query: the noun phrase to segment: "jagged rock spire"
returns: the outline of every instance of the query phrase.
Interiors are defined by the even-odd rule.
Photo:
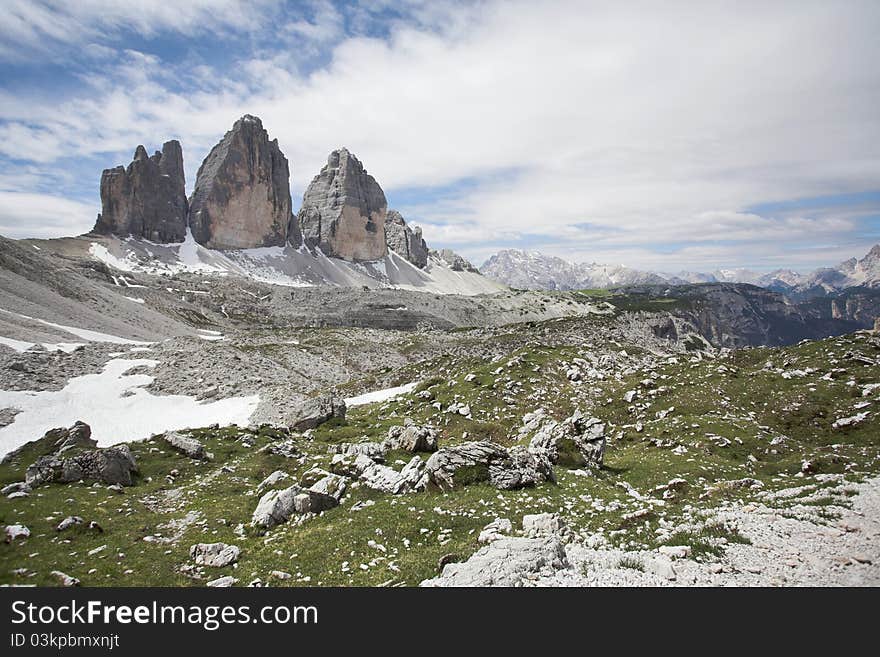
[[[99,234],[140,237],[159,243],[178,242],[183,240],[186,232],[187,205],[182,150],[179,141],[171,140],[164,144],[162,150],[150,157],[142,144],[137,147],[131,164],[126,168],[119,166],[103,171],[100,187],[102,208],[93,231]]]
[[[271,141],[259,118],[248,114],[236,121],[233,127],[211,151],[200,167],[190,203],[189,223],[195,240],[208,248],[231,249],[286,245],[291,221],[291,203],[289,187],[289,169],[287,160],[279,148],[277,139]]]
[[[353,261],[371,261],[380,259],[387,254],[385,235],[385,223],[387,204],[384,193],[373,177],[368,174],[359,160],[346,149],[342,148],[331,153],[327,163],[306,190],[298,217],[298,222],[302,232],[303,243],[310,248],[318,248],[326,255]]]

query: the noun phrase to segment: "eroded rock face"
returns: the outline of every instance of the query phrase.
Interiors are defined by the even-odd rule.
[[[190,204],[190,226],[195,240],[207,248],[222,249],[238,249],[286,245],[291,221],[291,206],[288,163],[275,140],[270,141],[267,133],[258,117],[246,115],[234,123],[233,127],[211,151],[200,167]]]
[[[132,163],[126,168],[120,166],[102,171],[100,190],[102,208],[93,231],[98,234],[141,237],[157,243],[170,243],[183,241],[186,231],[188,206],[186,198],[182,151],[179,141],[173,140],[165,143],[160,151],[149,157],[143,145],[137,146]]]
[[[312,249],[317,248],[326,255],[353,261],[376,261],[388,254],[385,232],[387,202],[384,193],[373,177],[368,174],[359,160],[346,149],[342,148],[331,153],[327,163],[313,180],[305,192],[298,218],[304,244]]]
[[[420,227],[413,229],[408,226],[400,213],[395,210],[388,210],[386,216],[385,227],[386,241],[388,248],[418,267],[423,268],[427,265],[428,257],[428,246],[422,237],[422,231]]]

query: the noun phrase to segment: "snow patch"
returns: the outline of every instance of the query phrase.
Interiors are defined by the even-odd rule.
[[[418,384],[414,382],[399,386],[367,393],[354,397],[345,399],[346,406],[350,407],[385,401],[392,399],[400,395],[406,394],[412,391]]]
[[[102,447],[126,441],[142,440],[166,431],[205,426],[215,423],[225,426],[233,424],[247,425],[259,402],[259,396],[237,397],[206,403],[184,395],[154,396],[143,388],[153,382],[153,377],[144,374],[126,375],[127,371],[137,367],[154,367],[159,361],[144,359],[129,360],[115,359],[108,362],[101,373],[75,377],[60,391],[31,392],[27,391],[0,391],[0,408],[12,408],[20,410],[12,424],[0,429],[0,454],[4,454],[31,440],[38,438],[54,427],[69,426],[80,419],[91,426],[92,436]]]

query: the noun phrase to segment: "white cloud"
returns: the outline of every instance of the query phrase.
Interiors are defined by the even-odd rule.
[[[290,27],[301,39],[335,45],[326,67],[306,74],[296,70],[296,38],[278,52],[244,55],[238,65],[219,71],[204,67],[187,71],[128,52],[117,67],[94,74],[81,94],[36,108],[27,98],[0,96],[0,114],[10,122],[0,128],[0,153],[23,153],[45,164],[60,156],[130,152],[138,142],[156,145],[173,136],[182,140],[190,182],[201,158],[240,114],[256,113],[292,163],[295,199],[335,147],[346,145],[361,158],[395,205],[395,192],[410,187],[453,186],[440,201],[409,205],[407,217],[425,225],[426,239],[453,244],[474,257],[488,242],[557,234],[580,260],[649,253],[666,262],[650,245],[665,242],[784,240],[851,244],[858,217],[804,215],[767,218],[742,211],[759,203],[872,189],[880,178],[880,62],[880,6],[876,2],[674,3],[631,5],[559,1],[555,2],[490,2],[464,8],[454,3],[410,3],[387,39],[341,36],[338,12],[325,3]],[[130,25],[141,30],[171,29],[168,10],[151,6],[140,20],[112,9],[102,25]],[[187,8],[176,24],[197,27],[200,15],[211,13],[213,26],[230,21],[238,9],[232,0],[213,6],[205,0]],[[88,1],[73,20],[98,13],[105,3]],[[31,21],[49,34],[53,23],[45,17]],[[730,257],[736,249],[720,245],[714,256]],[[696,262],[704,253],[677,251]],[[187,76],[187,85],[174,84],[174,77]]]
[[[36,237],[49,238],[69,234],[65,232],[72,226],[84,227],[78,232],[87,232],[94,224],[96,216],[93,205],[45,194],[0,191],[0,235],[13,238],[26,237]]]
[[[57,53],[61,45],[82,43],[93,39],[108,38],[121,30],[130,30],[148,38],[166,32],[189,35],[207,32],[244,32],[254,30],[261,26],[269,11],[275,3],[270,0],[188,0],[184,2],[169,2],[165,0],[139,0],[135,2],[122,2],[113,0],[5,0],[3,8],[3,20],[0,24],[0,58],[20,60],[35,52],[46,54]]]

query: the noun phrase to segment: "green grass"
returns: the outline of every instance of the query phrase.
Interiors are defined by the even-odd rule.
[[[830,518],[839,502],[822,492],[816,474],[845,473],[854,480],[880,471],[878,424],[873,414],[863,423],[842,432],[830,429],[833,419],[853,414],[852,404],[860,399],[859,385],[880,380],[880,369],[844,358],[849,351],[877,359],[880,350],[857,334],[780,349],[746,349],[723,361],[689,362],[687,353],[654,368],[655,396],[639,383],[650,373],[637,370],[620,378],[576,384],[566,378],[564,364],[584,355],[584,347],[561,343],[551,333],[494,361],[443,356],[408,366],[394,374],[423,382],[416,391],[431,390],[432,400],[411,394],[389,402],[352,408],[344,421],[327,422],[314,431],[314,440],[296,439],[302,458],[286,459],[260,450],[287,435],[278,429],[201,429],[193,432],[216,457],[210,462],[191,461],[154,439],[130,445],[141,469],[134,485],[120,494],[92,484],[49,485],[17,500],[0,499],[0,524],[24,523],[33,532],[28,540],[0,544],[0,583],[57,584],[50,571],[61,570],[89,585],[202,585],[206,579],[232,573],[244,585],[255,577],[283,586],[413,584],[436,574],[439,559],[452,553],[463,558],[477,550],[479,529],[497,517],[509,517],[516,527],[525,513],[560,512],[573,533],[588,536],[601,532],[617,547],[654,549],[660,522],[682,524],[697,510],[758,499],[765,492],[813,484],[819,492],[806,502]],[[290,522],[261,536],[238,536],[235,526],[248,523],[257,502],[256,485],[274,470],[286,470],[296,481],[311,467],[328,467],[330,443],[384,439],[390,426],[403,424],[405,417],[437,427],[442,445],[454,444],[463,438],[516,442],[522,416],[540,406],[558,420],[578,407],[606,422],[609,439],[604,468],[587,477],[575,473],[579,461],[569,448],[556,470],[558,482],[518,491],[496,491],[479,468],[456,475],[457,490],[390,496],[354,484],[340,506],[302,523]],[[682,530],[662,540],[667,545],[690,545],[695,559],[718,559],[727,544],[747,541],[734,530],[708,521],[694,529]],[[242,547],[239,567],[206,572],[200,580],[187,575],[189,545],[218,540]],[[0,482],[21,481],[25,467],[47,448],[34,443],[17,463],[0,465]],[[99,522],[103,534],[80,527],[59,534],[53,528],[68,514]],[[146,536],[175,534],[170,525],[196,513],[172,543],[145,542]],[[818,368],[815,374],[787,379],[764,367],[769,360],[788,370]],[[467,403],[472,417],[438,411],[431,404]],[[760,490],[724,483],[750,477],[764,484]],[[662,487],[676,477],[687,484],[664,497]],[[551,325],[563,335],[580,325],[566,320]],[[642,392],[634,404],[623,402],[623,394],[633,388]],[[820,379],[824,372],[842,366],[847,372],[829,380]],[[408,461],[412,455],[394,451],[386,462]],[[273,569],[291,573],[290,580],[271,580]],[[797,497],[779,502],[781,509],[802,503]],[[676,408],[664,419],[656,419],[657,410]],[[640,499],[629,495],[620,482],[633,486]],[[548,325],[535,325],[533,334],[543,336]],[[813,463],[807,474],[800,473],[806,459]],[[640,355],[642,350],[626,345],[629,354]],[[108,548],[89,557],[88,552],[104,545]],[[600,343],[592,348],[621,349]],[[352,505],[373,502],[354,512]]]

